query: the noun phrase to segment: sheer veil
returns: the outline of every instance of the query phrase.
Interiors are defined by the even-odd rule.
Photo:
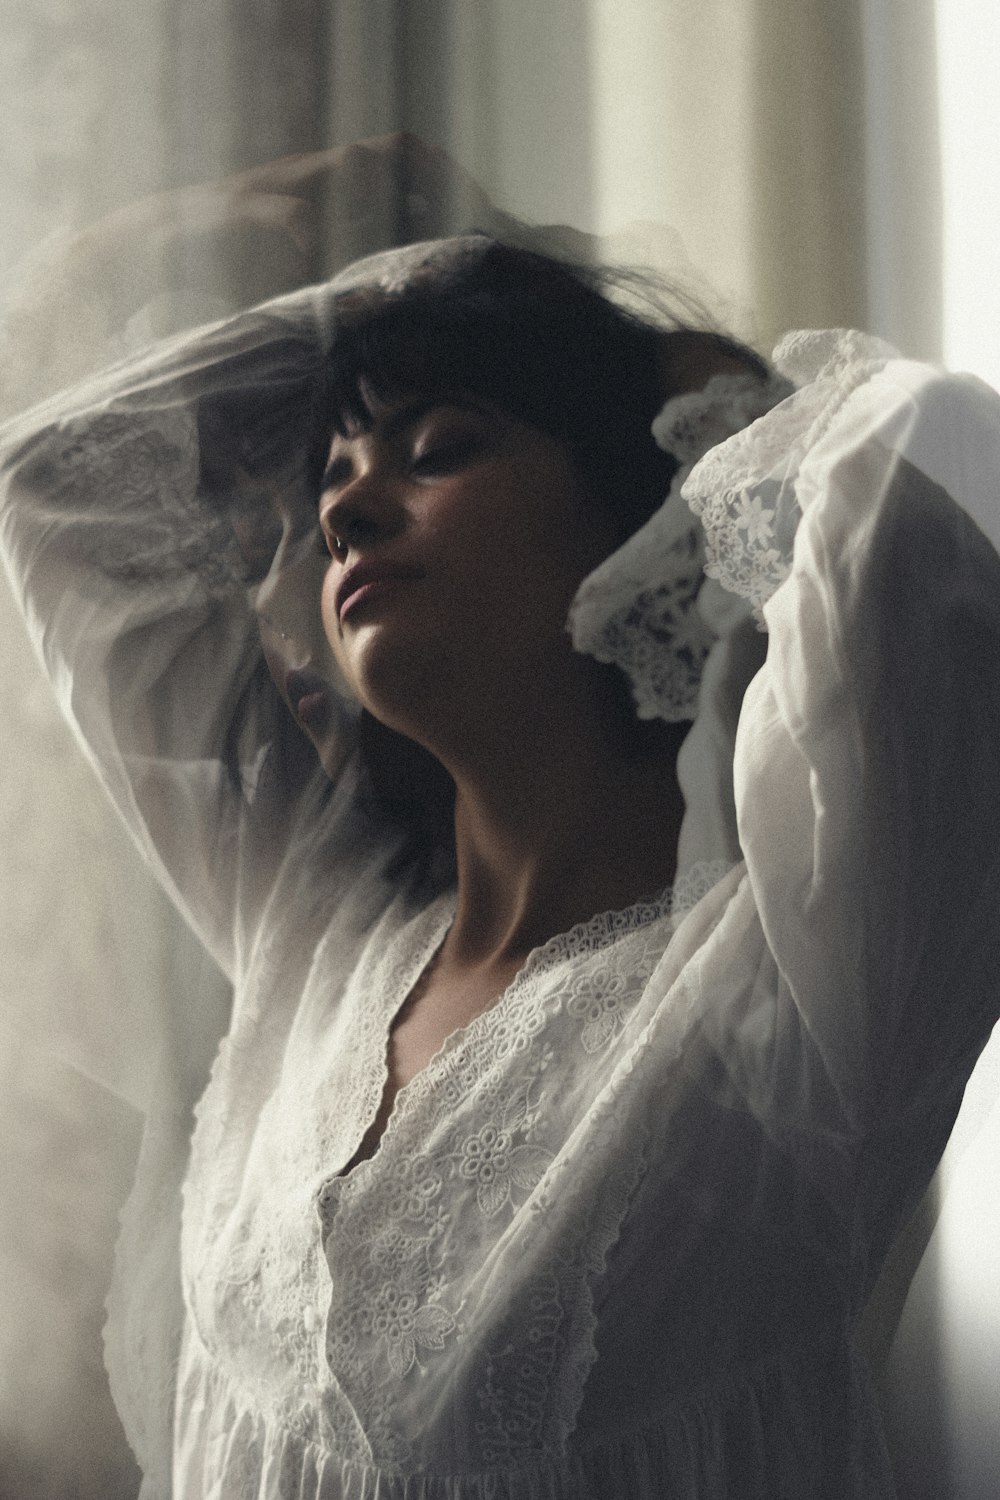
[[[244,785],[261,770],[250,758],[270,709],[248,697],[256,647],[243,581],[246,561],[234,536],[231,509],[205,501],[206,411],[215,406],[234,419],[257,472],[302,485],[303,433],[310,384],[332,336],[334,295],[362,280],[397,278],[436,249],[422,242],[348,265],[334,281],[284,293],[255,309],[229,307],[216,288],[192,288],[141,265],[150,252],[148,223],[101,240],[88,234],[48,241],[25,265],[3,329],[0,450],[6,489],[20,496],[18,527],[3,524],[12,573],[30,582],[29,626],[92,762],[135,833],[125,776],[114,778],[115,751],[100,741],[102,712],[129,718],[128,695],[142,686],[118,665],[110,679],[100,661],[126,627],[133,643],[152,635],[186,597],[180,633],[165,630],[157,658],[144,666],[168,682],[171,655],[194,648],[204,620],[223,622],[211,637],[213,670],[228,662],[233,692],[222,705],[207,697],[203,722],[184,725],[193,757],[221,711],[228,716]],[[141,1113],[144,1124],[134,1189],[123,1214],[105,1340],[113,1392],[153,1496],[169,1462],[166,1379],[174,1364],[181,1316],[177,1265],[180,1201],[192,1116],[228,1018],[225,974],[166,916],[158,893],[115,872],[105,878],[132,888],[106,907],[123,917],[106,936],[104,968],[96,973],[90,954],[61,960],[88,973],[87,983],[59,987],[55,1013],[40,1017],[31,985],[12,983],[5,1021],[45,1056],[82,1073]],[[606,248],[570,230],[529,230],[492,211],[489,225],[538,248],[595,261]],[[708,817],[687,861],[732,856],[735,837],[730,795],[721,814]],[[163,864],[139,836],[140,848],[175,901],[186,877]],[[73,578],[48,561],[47,541],[56,535],[83,571]],[[733,684],[719,671],[720,712],[735,725]],[[215,959],[225,961],[218,933],[200,931]],[[73,669],[51,652],[54,637],[68,650]],[[89,710],[80,695],[84,679],[97,691]],[[343,745],[348,758],[353,734],[346,708]],[[280,419],[259,423],[264,409]],[[724,771],[707,791],[726,784]]]

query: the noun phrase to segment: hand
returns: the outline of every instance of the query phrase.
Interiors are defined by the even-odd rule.
[[[412,134],[403,132],[363,140],[325,151],[290,157],[251,170],[225,183],[241,203],[261,209],[265,203],[294,200],[301,216],[297,227],[305,231],[306,240],[326,251],[344,239],[352,240],[352,254],[325,268],[329,273],[356,256],[425,238],[434,238],[476,228],[490,229],[504,219],[475,180],[443,150],[428,146]]]
[[[79,233],[75,250],[104,275],[114,275],[128,313],[163,287],[186,287],[247,305],[329,275],[359,256],[396,245],[475,228],[501,232],[514,222],[498,211],[475,181],[442,150],[428,146],[410,134],[397,133],[316,152],[287,157],[222,180],[166,192],[128,205]]]

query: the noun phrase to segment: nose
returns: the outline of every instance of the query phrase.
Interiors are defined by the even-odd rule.
[[[375,466],[326,496],[321,504],[320,514],[326,535],[337,538],[340,544],[335,554],[341,561],[351,550],[365,550],[398,534],[405,526],[405,509],[395,492],[391,480]]]

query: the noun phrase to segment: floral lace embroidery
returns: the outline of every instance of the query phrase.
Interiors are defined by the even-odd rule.
[[[727,860],[717,859],[694,862],[675,882],[671,894],[671,914],[675,920],[694,908],[728,873],[733,866]]]
[[[624,1000],[626,992],[625,978],[620,974],[608,974],[592,980],[585,979],[572,984],[567,1005],[568,1013],[583,1022],[581,1034],[581,1044],[586,1052],[592,1053],[605,1046],[624,1023]]]
[[[528,1092],[521,1089],[504,1108],[499,1125],[490,1122],[463,1142],[458,1165],[458,1176],[475,1183],[478,1209],[490,1219],[507,1205],[515,1187],[530,1193],[551,1161],[551,1153],[528,1144],[514,1145],[516,1136],[529,1119]]]
[[[178,409],[149,414],[113,410],[77,419],[69,418],[52,429],[21,469],[20,481],[35,491],[37,520],[72,526],[75,558],[124,583],[164,585],[188,572],[198,575],[213,594],[227,592],[243,572],[230,525],[206,505],[199,491],[199,447],[195,420],[190,412]]]
[[[347,1177],[328,1181],[319,1198],[332,1283],[327,1354],[331,1368],[386,1462],[400,1459],[410,1446],[393,1422],[393,1406],[385,1377],[406,1378],[474,1335],[475,1313],[451,1281],[447,1247],[473,1203],[481,1221],[497,1225],[486,1245],[522,1207],[545,1201],[545,1182],[559,1144],[552,1121],[540,1108],[542,1078],[551,1064],[555,1042],[545,1043],[551,1028],[572,1024],[581,1050],[591,1056],[621,1033],[663,950],[659,920],[679,910],[720,872],[705,865],[665,896],[622,912],[601,914],[537,950],[504,998],[454,1037],[451,1046],[404,1090],[377,1154]],[[585,1294],[579,1266],[570,1278],[577,1290],[564,1306],[553,1283],[529,1298],[538,1316],[516,1336],[517,1359],[497,1354],[500,1364],[485,1361],[508,1394],[498,1405],[484,1388],[478,1420],[485,1453],[509,1453],[535,1441],[555,1376],[555,1333],[567,1338],[568,1306]],[[406,1133],[422,1114],[418,1138],[435,1140],[434,1160],[413,1153],[417,1138]],[[520,1056],[521,1080],[511,1094],[503,1062]],[[476,1098],[476,1127],[470,1130],[460,1105]],[[506,1429],[488,1438],[488,1413]],[[510,1422],[515,1421],[521,1437],[514,1443]],[[559,972],[551,986],[541,981]],[[397,968],[390,953],[386,969]]]
[[[684,393],[667,401],[652,425],[652,433],[659,447],[677,457],[682,466],[690,467],[707,452],[733,434],[745,428],[789,395],[794,387],[781,374],[762,378],[754,374],[717,374],[708,380],[702,390]]]
[[[676,456],[680,466],[663,507],[635,534],[583,582],[573,602],[568,621],[575,649],[620,667],[630,678],[639,717],[676,721],[694,717],[702,671],[717,632],[699,602],[705,575],[705,546],[702,531],[682,499],[682,487],[695,459],[783,399],[791,389],[786,380],[745,375],[714,375],[702,391],[684,394],[669,401],[653,423],[652,433],[660,447]]]
[[[291,1079],[264,1107],[261,1135],[278,1142],[267,1177],[301,1184],[296,1193],[260,1199],[233,1244],[222,1221],[205,1220],[211,1243],[190,1250],[203,1257],[201,1275],[225,1344],[284,1373],[291,1383],[259,1397],[289,1430],[316,1440],[331,1436],[345,1460],[392,1465],[413,1461],[426,1373],[468,1356],[484,1366],[469,1423],[476,1424],[483,1456],[524,1454],[539,1446],[554,1421],[565,1431],[589,1347],[590,1289],[627,1205],[631,1176],[607,1186],[615,1202],[579,1209],[584,1240],[571,1260],[532,1282],[527,1303],[519,1296],[517,1326],[485,1336],[477,1300],[468,1293],[469,1263],[455,1257],[455,1244],[481,1244],[485,1262],[519,1214],[563,1213],[577,1189],[558,1164],[570,1120],[553,1108],[547,1089],[556,1059],[612,1057],[669,939],[662,923],[691,906],[726,867],[704,864],[656,900],[595,917],[537,949],[498,1005],[475,1019],[402,1091],[377,1153],[348,1173],[307,1186],[313,1163],[349,1160],[380,1101],[387,1024],[445,933],[453,898],[445,895],[385,941],[377,929],[353,980],[355,1040],[340,1068],[317,1057],[316,1078]],[[321,1100],[320,1086],[342,1098],[349,1126],[332,1135],[330,1117],[316,1121],[301,1100]],[[608,1102],[605,1130],[614,1139],[613,1101]]]
[[[683,486],[683,496],[702,523],[706,536],[706,574],[751,603],[761,624],[763,606],[789,574],[796,530],[801,514],[796,482],[803,460],[821,438],[852,393],[886,365],[896,352],[881,340],[851,331],[794,332],[781,341],[773,358],[778,371],[802,386],[760,419],[712,449],[694,467]]]

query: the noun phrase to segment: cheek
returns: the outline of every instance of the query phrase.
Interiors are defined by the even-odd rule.
[[[320,599],[327,571],[311,540],[282,548],[265,580],[257,588],[253,606],[260,625],[262,642],[277,641],[282,655],[290,659],[293,665],[310,665],[321,673],[329,663],[329,650],[321,618]]]
[[[561,476],[556,475],[549,490],[540,489],[517,497],[518,504],[491,516],[481,534],[479,565],[483,575],[479,581],[486,597],[507,599],[510,609],[527,611],[538,628],[546,625],[558,632],[564,631],[569,607],[582,580],[608,554],[604,536],[593,536],[587,513],[575,493],[559,483]]]
[[[262,653],[269,673],[279,694],[291,712],[291,707],[285,693],[285,685],[291,664],[286,657],[273,632],[263,620],[259,624]]]

